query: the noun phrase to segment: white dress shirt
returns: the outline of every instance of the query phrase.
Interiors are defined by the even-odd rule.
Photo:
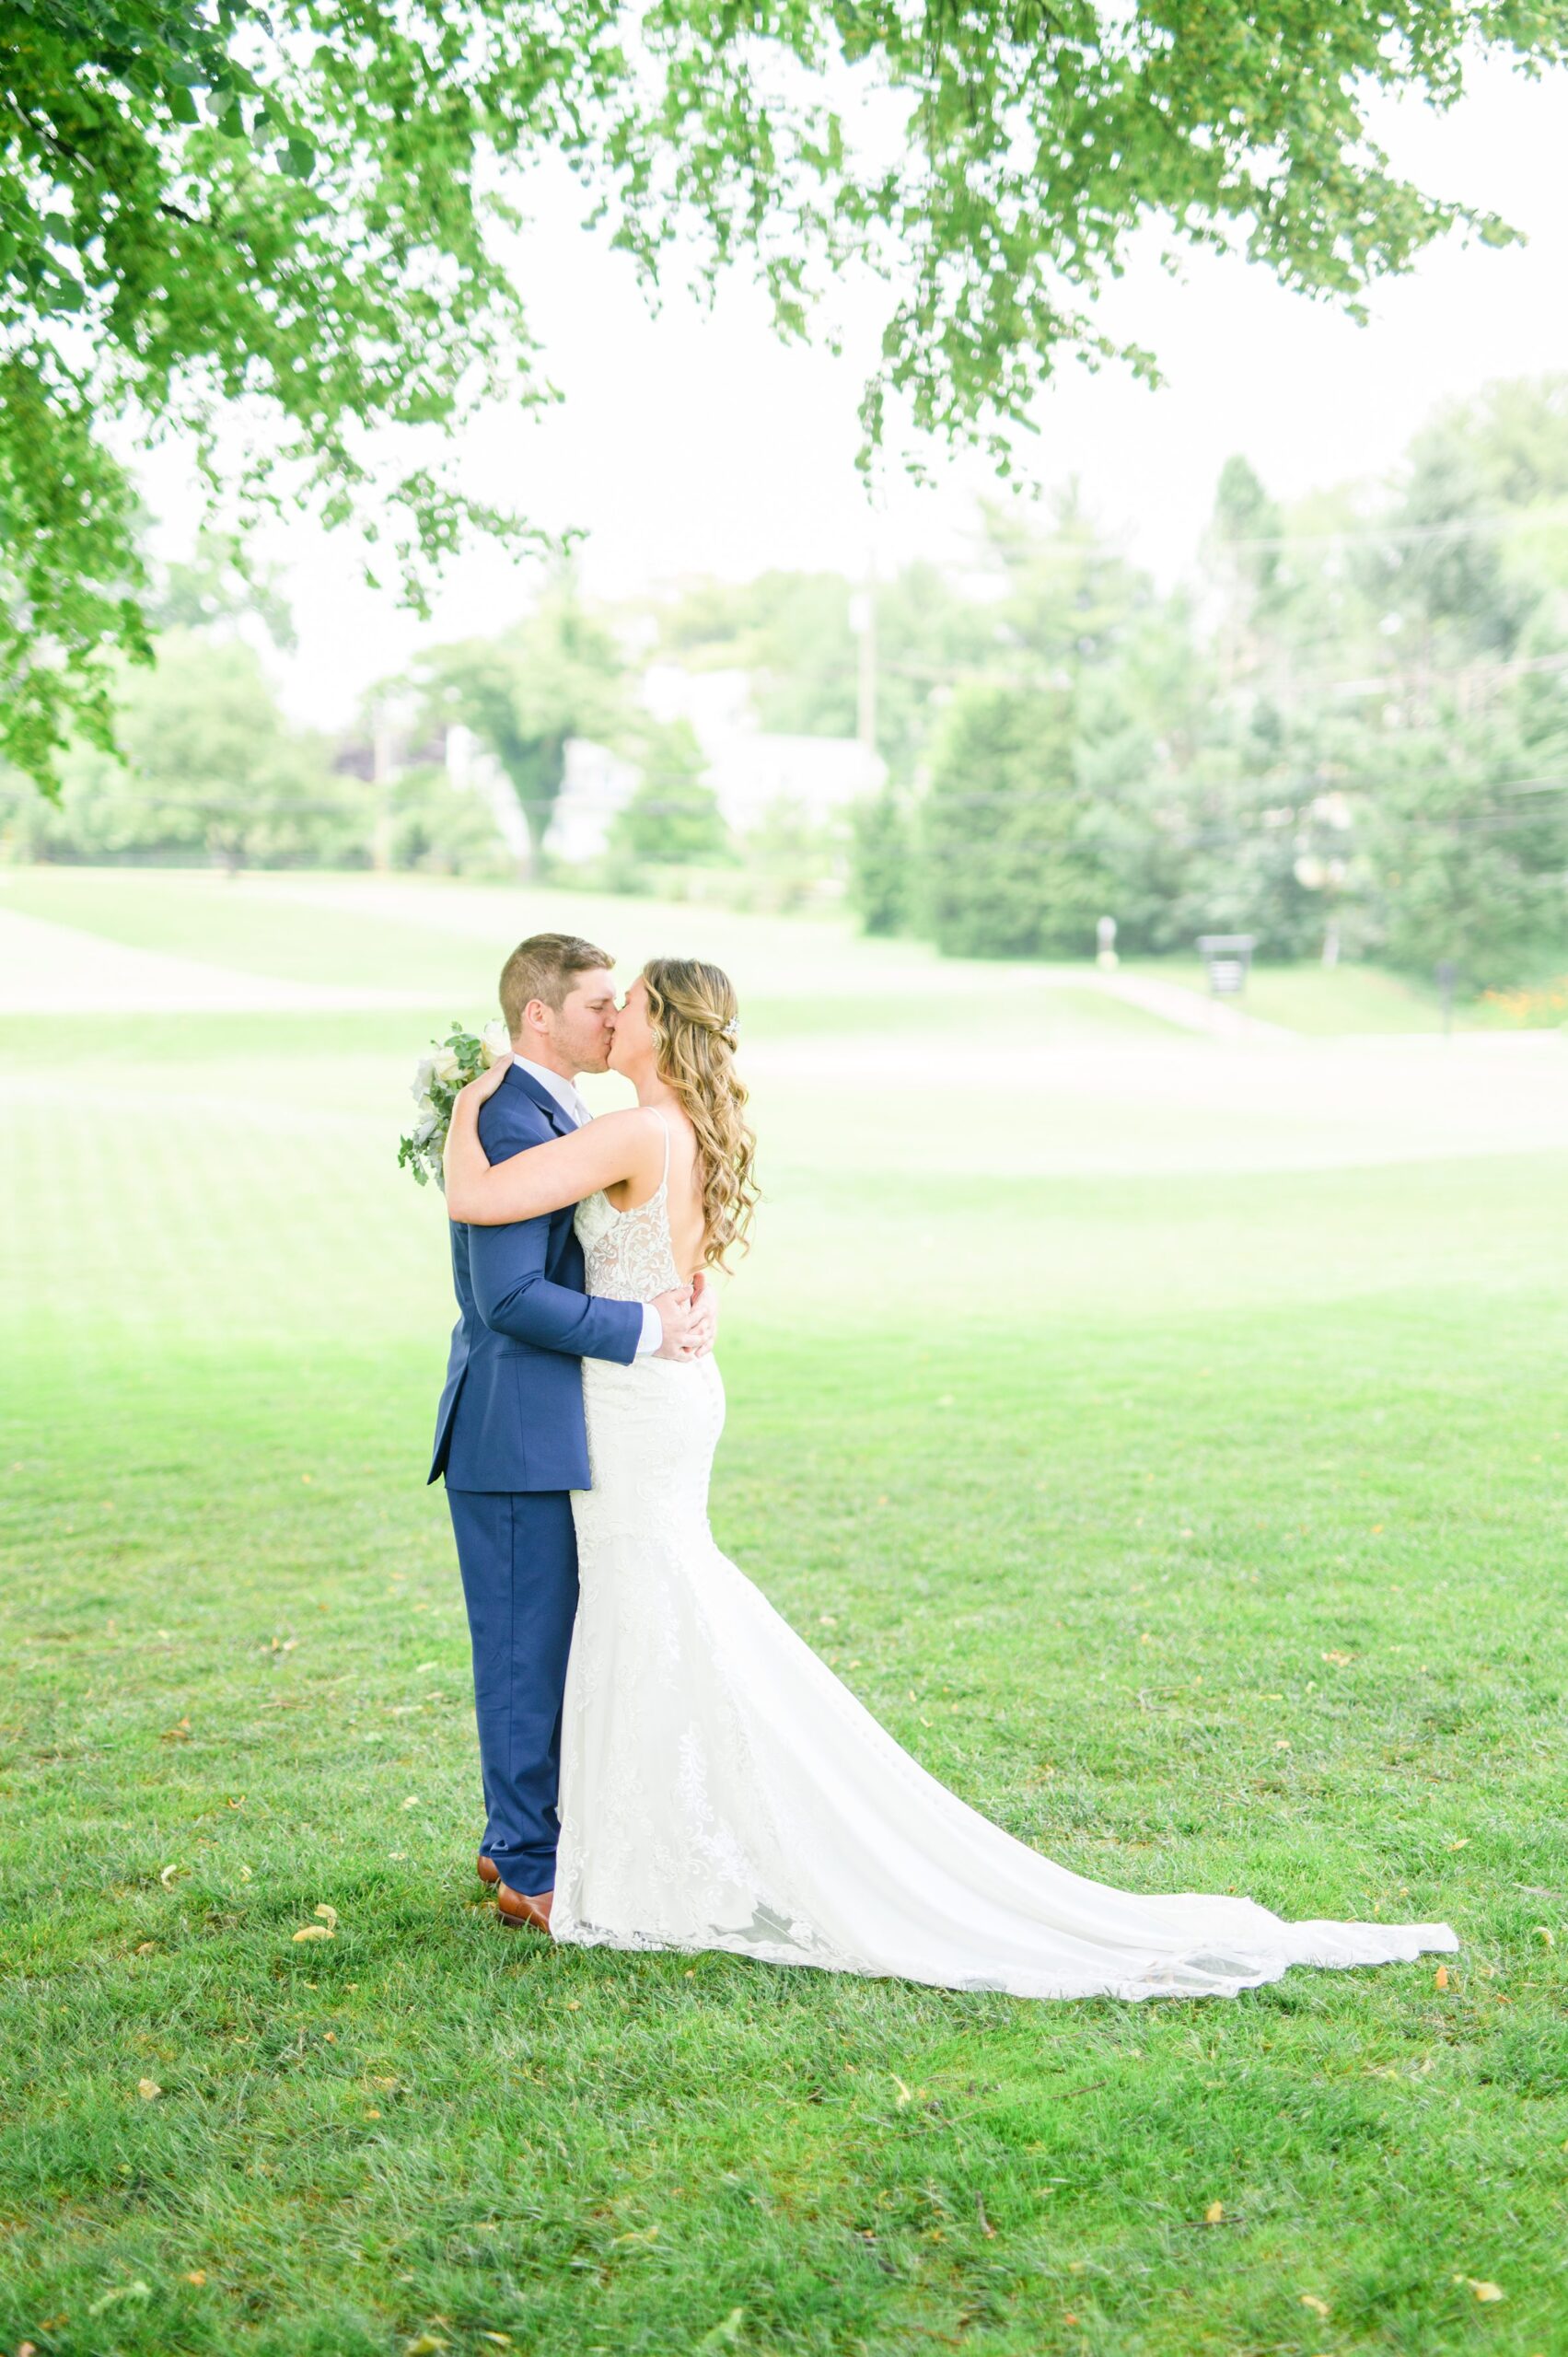
[[[575,1127],[585,1126],[592,1118],[590,1109],[570,1079],[514,1051],[514,1062],[544,1087]],[[637,1346],[637,1355],[657,1351],[662,1345],[664,1338],[661,1317],[653,1304],[643,1305],[643,1329]]]

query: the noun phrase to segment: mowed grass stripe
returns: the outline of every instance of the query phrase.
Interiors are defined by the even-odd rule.
[[[370,1357],[174,1355],[153,1390],[131,1353],[97,1373],[103,1417],[87,1422],[69,1370],[38,1371],[13,1434],[7,1620],[19,1672],[6,1789],[13,1893],[9,2177],[19,2293],[4,2328],[62,2348],[391,2349],[426,2330],[463,2345],[684,2348],[741,2309],[737,2347],[898,2350],[929,2331],[992,2350],[1388,2347],[1536,2346],[1562,2310],[1562,1615],[1542,1605],[1562,1539],[1559,1502],[1534,1465],[1545,1422],[1501,1413],[1494,1318],[1478,1318],[1461,1380],[1423,1384],[1379,1305],[1362,1329],[1210,1331],[1205,1364],[1253,1370],[1246,1413],[1216,1422],[1207,1387],[1152,1387],[1127,1336],[1080,1353],[1025,1433],[1006,1414],[1029,1360],[1015,1338],[944,1350],[942,1377],[968,1400],[959,1443],[908,1339],[829,1337],[832,1382],[812,1387],[815,1349],[738,1342],[716,1520],[726,1542],[928,1764],[1019,1832],[1085,1871],[1148,1888],[1238,1886],[1290,1911],[1451,1916],[1468,1944],[1441,1992],[1431,1962],[1374,1974],[1298,1976],[1233,2006],[1044,2008],[702,1960],[573,1955],[507,1942],[470,1897],[472,1749],[460,1608],[437,1500],[419,1492],[403,1446],[429,1402]],[[1324,1358],[1349,1340],[1398,1409],[1386,1455],[1359,1398],[1324,1411]],[[332,1940],[295,1943],[319,1904],[339,1910]],[[1333,2334],[1316,2335],[1297,2286],[1330,2301]],[[1108,1404],[1120,1381],[1137,1400],[1133,1442]],[[1510,2293],[1482,2319],[1463,2272]]]
[[[943,1097],[887,1125],[888,1167],[868,1180],[835,1167],[833,1125],[796,1091],[760,1092],[772,1199],[722,1338],[731,1415],[714,1503],[720,1539],[896,1734],[965,1796],[1074,1868],[1135,1888],[1244,1889],[1290,1913],[1451,1919],[1462,1956],[1358,1975],[1299,1974],[1232,2004],[1050,2007],[697,1958],[556,1952],[499,1933],[470,1876],[478,1816],[465,1627],[442,1501],[422,1480],[448,1313],[440,1207],[389,1167],[412,1048],[401,1017],[5,1027],[0,1046],[37,1095],[11,1097],[5,1166],[0,1828],[6,1899],[0,2019],[0,2346],[88,2357],[216,2351],[319,2357],[513,2349],[892,2357],[944,2345],[1005,2357],[1556,2351],[1566,2333],[1568,1860],[1565,1856],[1562,1157],[1253,1178],[1012,1180],[987,1162],[982,1110]],[[973,1167],[937,1180],[920,1166],[921,1120],[973,1132]]]

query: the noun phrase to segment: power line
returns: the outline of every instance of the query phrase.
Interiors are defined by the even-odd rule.
[[[1568,502],[1548,505],[1509,509],[1424,526],[1366,527],[1325,533],[1296,532],[1273,536],[1236,537],[1214,535],[1217,543],[1226,549],[1280,552],[1306,546],[1334,548],[1373,544],[1417,545],[1438,540],[1486,536],[1539,523],[1568,522]]]
[[[1268,791],[1302,803],[1335,794],[1353,795],[1397,786],[1446,784],[1462,793],[1568,795],[1568,777],[1501,780],[1457,778],[1447,771],[1410,771],[1376,775],[1281,777],[1268,774],[1216,779],[1194,779],[1179,773],[1142,778],[1182,795]],[[564,803],[576,811],[615,813],[630,807],[630,798],[619,799],[602,791],[590,793],[564,788],[554,797],[517,797],[519,808],[541,811],[559,809]],[[1022,788],[999,791],[942,792],[939,798],[945,807],[1003,807],[1037,803],[1049,789]],[[650,798],[636,801],[639,813],[691,815],[691,799]],[[686,772],[644,772],[642,782],[668,784],[687,783]],[[776,802],[802,799],[784,785],[771,797]],[[703,796],[722,800],[722,790],[704,784],[700,786]]]
[[[1256,676],[1216,694],[1220,702],[1240,691],[1298,700],[1304,691],[1327,697],[1336,693],[1396,696],[1411,690],[1427,691],[1439,685],[1459,690],[1523,677],[1568,672],[1568,653],[1492,662],[1478,660],[1446,666],[1434,663],[1408,665],[1359,677],[1335,677],[1306,672]],[[1063,672],[1004,670],[989,665],[958,666],[903,660],[880,655],[877,674],[930,687],[981,686],[1018,692],[1055,693],[1073,684],[1072,676]],[[859,674],[857,662],[847,657],[794,669],[760,666],[745,667],[748,678],[780,682],[847,681]]]

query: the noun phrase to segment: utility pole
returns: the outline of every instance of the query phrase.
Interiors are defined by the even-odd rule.
[[[371,709],[372,777],[374,809],[371,847],[371,863],[374,872],[387,873],[391,867],[391,823],[390,795],[397,766],[395,732],[388,702],[377,697]]]
[[[858,635],[857,710],[856,737],[868,756],[875,758],[877,749],[877,684],[876,582],[874,567],[868,565],[865,587],[852,595],[850,605],[850,624]]]

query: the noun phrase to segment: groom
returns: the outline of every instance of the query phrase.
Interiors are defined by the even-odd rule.
[[[445,1477],[470,1622],[486,1828],[479,1856],[480,1877],[494,1887],[503,1921],[548,1930],[558,1833],[557,1793],[563,1683],[578,1590],[571,1491],[590,1487],[581,1382],[584,1356],[628,1364],[643,1352],[683,1360],[712,1347],[713,1306],[688,1287],[647,1304],[588,1297],[570,1208],[502,1227],[450,1224],[453,1277],[459,1304],[429,1480]],[[499,997],[516,1060],[478,1116],[481,1141],[492,1164],[569,1132],[590,1117],[573,1083],[579,1073],[604,1071],[615,1027],[610,956],[580,938],[544,933],[520,943],[502,969]]]

